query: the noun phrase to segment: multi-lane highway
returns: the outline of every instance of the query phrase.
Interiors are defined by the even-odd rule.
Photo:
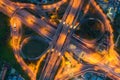
[[[58,33],[56,33],[53,40],[52,47],[51,47],[54,51],[49,53],[50,55],[50,57],[46,57],[50,59],[46,61],[47,65],[45,65],[43,69],[41,74],[40,79],[41,80],[47,79],[48,80],[54,77],[54,76],[50,74],[55,74],[56,71],[54,69],[54,73],[53,70],[55,65],[57,65],[56,67],[60,66],[55,63],[57,62],[59,64],[60,63],[60,59],[62,58],[58,57],[62,55],[60,55],[61,53],[60,52],[65,40],[67,35],[66,32],[68,32],[65,28],[69,29],[68,28],[68,26],[63,26],[66,24],[62,25],[61,22],[57,30],[58,31],[60,32]],[[66,16],[70,14],[69,13],[70,9],[74,3],[71,3],[75,0],[71,0],[71,2],[70,2],[68,7],[66,11],[62,20],[63,23],[63,20],[65,24],[66,22],[66,18],[69,16]]]
[[[2,9],[1,10],[2,12],[9,16],[12,16],[14,14],[19,17],[22,23],[23,23],[30,28],[31,28],[36,32],[44,37],[50,39],[51,41],[53,37],[55,32],[55,28],[54,28],[48,24],[46,22],[42,20],[37,18],[31,14],[27,11],[23,10],[25,8],[23,7],[24,8],[19,8],[19,7],[13,4],[12,3],[12,2],[9,1],[9,3],[10,5],[10,2],[12,6],[9,5],[9,7],[8,5],[7,7],[8,4],[8,1],[6,0],[4,0],[4,3],[3,1],[1,5],[3,5],[3,3],[6,7],[6,8],[3,7],[5,6],[1,6]],[[7,10],[6,9],[8,7],[9,10],[7,11],[10,11],[12,13],[6,12]],[[67,15],[64,15],[63,18],[63,22],[64,20]],[[12,9],[9,8],[15,9],[11,11],[10,10]],[[26,20],[25,18],[26,16]]]

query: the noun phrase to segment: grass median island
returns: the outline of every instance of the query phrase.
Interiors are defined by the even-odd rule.
[[[12,48],[11,48],[9,40],[10,40],[10,29],[9,22],[10,18],[9,18],[5,15],[1,13],[0,14],[0,58],[2,59],[7,63],[11,65],[11,67],[15,68],[17,72],[21,74],[25,79],[26,80],[30,80],[28,76],[22,69],[18,62],[16,60],[14,56],[14,54]]]
[[[32,38],[27,42],[29,43],[24,44],[22,48],[22,54],[27,58],[34,58],[38,57],[48,48],[49,44],[42,39],[36,39]]]
[[[120,22],[119,24],[120,18],[120,13],[117,13],[114,20],[113,24],[114,36],[114,41],[115,43],[117,39],[120,34]],[[120,39],[119,39],[116,49],[120,56]]]
[[[82,38],[89,40],[93,40],[98,38],[102,35],[101,26],[102,26],[101,23],[96,20],[94,20],[90,19],[92,20],[88,19],[86,20],[85,20],[82,24],[77,27],[79,28],[75,31],[75,35],[76,34]]]

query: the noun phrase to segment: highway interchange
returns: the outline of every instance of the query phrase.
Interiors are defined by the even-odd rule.
[[[99,5],[93,0],[89,0],[85,1],[81,0],[70,0],[69,4],[61,20],[60,24],[57,25],[57,29],[45,21],[45,19],[36,17],[24,9],[25,8],[29,8],[35,10],[40,10],[41,13],[48,10],[48,11],[59,6],[68,1],[64,0],[61,0],[60,2],[50,5],[40,6],[36,6],[32,4],[23,3],[15,3],[8,0],[1,0],[0,3],[0,11],[5,14],[11,18],[10,22],[11,24],[11,42],[15,57],[23,69],[27,72],[31,79],[32,80],[36,80],[36,74],[34,74],[24,61],[20,54],[22,33],[22,23],[36,32],[40,35],[47,39],[50,44],[49,50],[50,51],[46,53],[47,55],[44,66],[40,75],[39,80],[66,80],[70,78],[69,73],[65,74],[61,76],[55,76],[59,74],[56,74],[56,73],[60,64],[61,64],[62,58],[65,54],[66,50],[73,53],[73,57],[77,60],[78,60],[80,66],[75,69],[74,72],[73,76],[75,77],[85,73],[85,72],[90,71],[102,70],[106,75],[110,77],[114,80],[120,80],[120,58],[117,52],[114,50],[113,33],[112,27],[109,20],[108,19],[101,9]],[[81,38],[79,38],[73,33],[77,26],[76,25],[77,19],[79,15],[79,13],[84,7],[84,15],[81,19],[81,21],[84,20],[85,16],[88,12],[90,8],[91,5],[93,7],[96,12],[96,16],[87,20],[91,19],[100,20],[103,24],[104,28],[101,29],[103,29],[104,37],[97,39],[91,43],[90,43],[85,40]],[[96,52],[95,51],[96,45],[98,40],[104,40],[100,42],[103,45],[105,41],[107,44],[105,50],[101,51],[101,55]],[[79,57],[75,52],[75,51],[67,47],[71,44],[72,44],[76,45],[77,49],[81,49],[86,53],[82,54],[79,54]],[[87,63],[88,64],[84,64],[81,60]]]

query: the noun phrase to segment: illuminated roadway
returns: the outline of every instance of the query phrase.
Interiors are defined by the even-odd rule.
[[[54,50],[52,52],[48,53],[50,57],[46,57],[50,60],[47,60],[45,64],[48,64],[46,65],[45,65],[41,73],[40,80],[48,80],[53,79],[57,68],[59,66],[61,58],[61,51],[63,44],[64,46],[65,39],[66,39],[69,27],[67,26],[66,25],[67,20],[69,17],[68,16],[73,13],[70,12],[72,12],[72,8],[70,11],[70,7],[73,7],[73,4],[75,7],[75,3],[74,2],[76,1],[72,0],[74,1],[71,0],[70,4],[67,9],[65,13],[65,16],[68,15],[66,18],[66,19],[64,22],[65,17],[63,17],[62,22],[65,24],[62,25],[61,23],[57,30],[57,31],[61,31],[59,33],[57,32],[54,37],[56,39],[53,39],[52,47],[50,47]],[[71,6],[72,1],[73,3]],[[68,12],[69,10],[69,14]],[[78,5],[79,7],[79,4]],[[57,57],[54,57],[55,56]]]
[[[46,10],[50,10],[55,8],[58,8],[63,4],[67,2],[67,0],[62,0],[60,1],[49,5],[45,5],[39,6],[41,5],[36,5],[29,3],[23,3],[17,2],[13,2],[11,3],[20,7],[28,7],[32,9],[36,9],[40,10],[38,9],[42,10],[40,9]],[[58,7],[56,7],[56,6],[57,6]]]
[[[19,53],[20,53],[20,49],[19,51],[20,47],[19,45],[20,43],[22,35],[21,24],[21,23],[18,17],[14,16],[15,17],[12,17],[10,21],[11,25],[11,38],[12,36],[11,42],[14,52],[14,54],[18,62],[19,62],[23,69],[24,70],[28,73],[29,76],[34,76],[31,78],[32,80],[36,79],[36,77],[31,71],[25,63],[21,57]]]
[[[100,60],[95,58],[100,57],[96,54],[94,61],[91,55],[95,55],[93,53],[84,57],[87,57],[82,59],[92,65],[97,65],[99,69],[104,71],[108,73],[106,74],[116,80],[119,80],[120,74],[119,76],[120,70],[119,66],[118,68],[120,62],[119,61],[120,57],[119,56],[114,49],[113,35],[112,32],[111,26],[109,21],[98,5],[96,3],[94,0],[90,0],[92,1],[90,2],[94,8],[98,11],[98,14],[102,16],[102,21],[104,22],[107,29],[110,33],[109,40],[110,38],[110,47],[109,54],[106,53],[105,57],[104,58],[100,63],[95,61],[99,60],[98,61]],[[14,13],[14,11],[16,11],[16,17],[20,19],[19,21],[21,21],[29,27],[33,29],[35,31],[41,35],[46,36],[44,37],[50,38],[54,36],[54,35],[51,36],[50,32],[56,31],[53,28],[45,22],[44,21],[44,20],[36,18],[28,12],[22,9],[20,10],[19,11],[19,7],[9,3],[12,3],[8,0],[1,0],[0,3],[0,11],[9,16],[11,18]],[[45,70],[45,74],[47,72],[50,74],[46,74],[43,76],[46,80],[47,77],[51,77],[49,78],[52,79],[54,75],[50,76],[49,76],[52,71],[51,71],[52,69],[57,63],[54,65],[54,61],[56,62],[57,58],[58,60],[61,58],[61,55],[59,59],[58,59],[59,55],[58,53],[63,54],[64,50],[62,53],[62,46],[63,48],[66,41],[65,41],[69,33],[68,33],[69,28],[73,22],[72,19],[77,16],[73,14],[77,13],[76,12],[72,14],[74,15],[68,14],[70,15],[66,15],[67,17],[65,21],[65,24],[63,24],[64,25],[60,27],[64,29],[62,29],[59,32],[59,27],[57,30],[59,33],[56,35],[55,36],[53,40],[55,40],[56,46],[54,43],[52,46],[53,50],[51,57],[53,58],[52,56],[56,56],[57,54],[57,57],[54,57],[54,59],[50,59],[51,61],[53,60],[52,67],[48,66],[46,66]],[[17,59],[19,63],[20,63],[24,70],[27,70],[29,76],[30,76],[34,77],[30,79],[35,80],[36,80],[35,76],[31,76],[34,74],[29,70],[27,69],[27,65],[24,63],[22,59],[19,55],[19,47],[21,36],[21,29],[18,27],[20,26],[19,24],[17,28],[14,27],[20,22],[16,22],[18,23],[12,25],[12,35],[11,33],[12,39],[12,44],[15,44],[12,47],[14,48],[14,52],[17,53],[15,56]],[[78,1],[73,2],[76,4],[74,7],[77,6],[77,7],[76,8],[78,9]],[[61,41],[61,35],[63,39]],[[80,72],[80,70],[77,71]],[[18,11],[15,10],[17,10],[18,8]],[[51,64],[50,61],[49,63]],[[62,22],[64,23],[64,21]],[[74,26],[73,24],[72,26]],[[46,29],[45,27],[46,25]],[[76,39],[75,37],[74,39]],[[49,71],[48,69],[49,67]],[[54,69],[56,69],[55,67]],[[72,13],[72,10],[71,11]],[[85,12],[86,14],[86,11]],[[87,58],[88,57],[90,58]],[[58,62],[59,64],[59,61]]]
[[[40,19],[37,18],[28,12],[24,10],[23,9],[25,8],[22,9],[18,7],[15,5],[14,5],[10,2],[8,1],[10,0],[4,0],[4,3],[2,2],[2,6],[0,8],[2,8],[1,11],[6,14],[6,15],[11,16],[15,13],[15,15],[19,17],[22,23],[24,23],[27,27],[31,28],[36,32],[44,37],[50,39],[51,41],[54,35],[53,33],[55,33],[55,28],[52,27],[44,21]],[[65,19],[65,16],[68,16],[66,15],[64,15],[63,19]],[[13,5],[9,7],[8,4],[9,2],[9,5]],[[11,10],[6,10],[9,9]],[[3,5],[4,4],[4,7]],[[11,12],[8,12],[9,11]]]

